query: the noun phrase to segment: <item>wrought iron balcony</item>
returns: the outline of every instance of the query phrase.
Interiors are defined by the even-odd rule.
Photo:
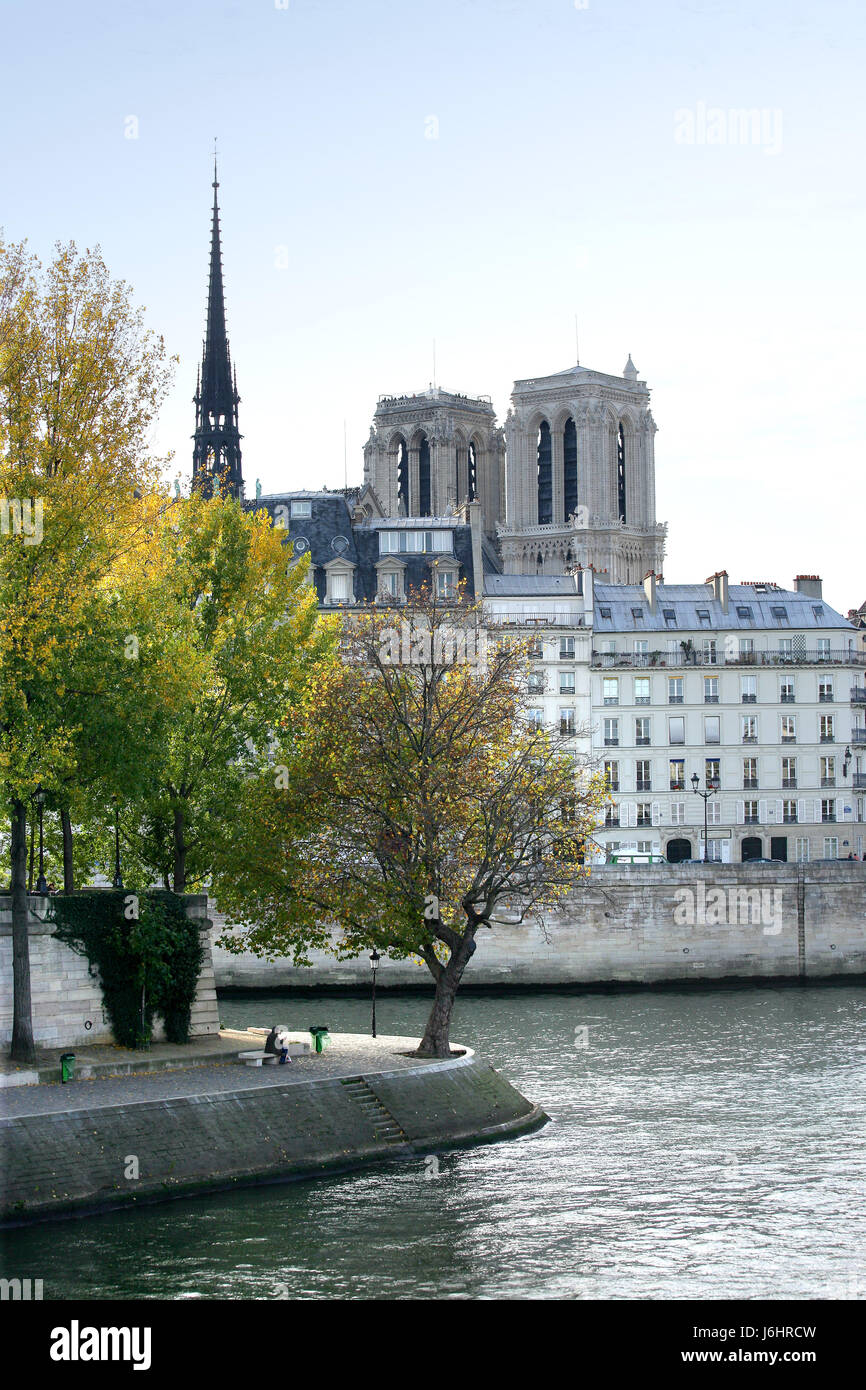
[[[598,669],[614,667],[665,667],[669,668],[734,666],[739,668],[817,665],[832,665],[866,667],[866,653],[838,649],[827,653],[805,650],[783,654],[773,650],[762,650],[731,656],[719,650],[713,655],[697,650],[686,652],[653,651],[646,653],[609,653],[593,651],[591,658],[592,667]],[[508,621],[501,615],[491,615],[491,621]],[[550,620],[550,626],[556,621],[562,626],[562,615]],[[528,621],[521,616],[518,621],[524,624]],[[568,622],[573,624],[575,620],[568,618]]]
[[[850,701],[852,705],[866,705],[866,689],[857,687],[851,688]]]
[[[854,728],[851,733],[851,743],[861,745],[866,743],[866,728]]]
[[[854,789],[866,789],[866,772],[855,772],[853,775],[853,785]]]

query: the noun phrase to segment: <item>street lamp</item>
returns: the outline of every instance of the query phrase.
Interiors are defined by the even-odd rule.
[[[115,831],[115,865],[114,876],[112,886],[115,889],[122,889],[123,885],[121,876],[120,857],[119,816],[118,798],[115,793],[112,797],[114,809]]]
[[[703,861],[707,862],[708,832],[708,800],[719,791],[719,784],[712,778],[707,779],[705,791],[699,791],[700,779],[696,772],[691,778],[692,790],[704,800],[704,829],[703,852]]]
[[[37,788],[34,796],[38,809],[39,839],[39,871],[35,891],[39,894],[46,894],[48,885],[44,875],[43,821],[43,809],[45,797],[45,793],[40,783]]]
[[[372,1037],[376,1039],[376,988],[377,970],[381,957],[374,947],[370,957],[370,961],[372,972]]]

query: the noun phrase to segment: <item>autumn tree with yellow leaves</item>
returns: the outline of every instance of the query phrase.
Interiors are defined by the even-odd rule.
[[[575,754],[573,738],[531,724],[527,717],[527,658],[521,644],[484,643],[482,611],[464,602],[442,604],[425,589],[399,610],[372,607],[346,618],[341,663],[319,672],[267,775],[245,784],[257,838],[224,842],[214,878],[220,905],[242,930],[224,939],[230,949],[306,962],[310,948],[336,949],[343,957],[374,947],[396,958],[420,957],[433,977],[435,996],[418,1055],[448,1056],[452,1007],[479,933],[549,911],[578,888],[588,872],[584,850],[605,795],[600,780]]]

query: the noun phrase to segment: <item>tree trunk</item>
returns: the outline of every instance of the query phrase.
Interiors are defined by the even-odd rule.
[[[16,799],[12,804],[11,831],[13,985],[13,1024],[11,1048],[11,1059],[16,1062],[31,1063],[36,1059],[32,1028],[27,883],[26,879],[27,859],[27,820],[25,803]]]
[[[74,892],[73,841],[73,834],[70,814],[67,807],[61,807],[61,819],[63,839],[63,865],[64,893],[70,894]]]
[[[184,831],[185,827],[183,810],[178,806],[174,807],[173,824],[174,861],[173,874],[173,891],[177,894],[185,893],[186,875],[186,845],[184,837]]]
[[[449,1057],[451,1053],[450,1042],[450,1027],[452,1011],[461,979],[469,959],[476,949],[473,933],[463,937],[459,946],[452,952],[447,964],[437,975],[434,1001],[421,1042],[415,1054],[420,1057]]]
[[[36,816],[35,814],[31,816],[29,834],[29,859],[27,873],[27,891],[28,895],[32,895],[34,887],[34,866],[35,844]]]

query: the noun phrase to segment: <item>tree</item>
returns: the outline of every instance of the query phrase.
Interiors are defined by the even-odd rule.
[[[286,953],[304,964],[313,945],[348,956],[374,946],[397,958],[418,955],[434,977],[434,1000],[418,1055],[448,1056],[452,1006],[481,929],[496,929],[502,909],[518,921],[552,908],[585,877],[584,849],[605,794],[600,780],[575,756],[572,737],[528,723],[526,648],[520,644],[484,648],[481,611],[464,603],[441,604],[425,590],[398,613],[373,607],[347,620],[342,663],[318,675],[301,717],[287,730],[276,775],[246,785],[258,831],[254,843],[225,844],[214,882],[221,906],[242,929],[222,944],[270,957]]]
[[[308,583],[309,559],[292,564],[280,533],[265,512],[247,512],[232,498],[192,496],[164,518],[150,611],[159,613],[163,629],[172,633],[182,688],[172,715],[143,758],[144,786],[142,797],[128,796],[128,820],[143,865],[177,893],[208,881],[215,846],[245,806],[243,783],[269,762],[273,731],[288,720],[303,700],[317,666],[333,663],[337,634],[334,622],[318,616],[315,589]],[[255,828],[245,824],[236,833],[253,836]]]
[[[160,465],[149,453],[148,434],[171,377],[162,341],[148,332],[125,283],[112,281],[97,249],[80,254],[74,244],[59,247],[47,271],[21,245],[8,247],[0,240],[0,784],[11,822],[14,987],[13,1058],[27,1062],[34,1057],[30,1005],[26,883],[27,808],[38,783],[55,795],[74,770],[75,740],[67,692],[68,673],[76,664],[77,644],[93,635],[87,626],[95,592],[120,556],[137,543],[148,522]]]

